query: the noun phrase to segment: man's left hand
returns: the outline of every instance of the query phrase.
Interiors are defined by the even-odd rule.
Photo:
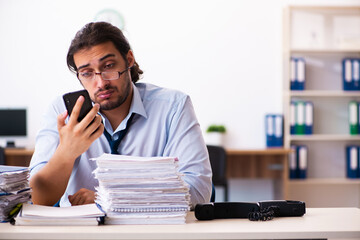
[[[76,205],[80,205],[94,203],[95,201],[95,192],[84,188],[83,188],[79,190],[79,191],[72,195],[69,195],[68,198],[72,206]]]

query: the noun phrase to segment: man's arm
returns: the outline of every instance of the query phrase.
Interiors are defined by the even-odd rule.
[[[196,204],[209,202],[210,200],[212,185],[212,172],[206,145],[203,139],[202,133],[193,108],[190,98],[187,95],[178,105],[174,114],[169,132],[169,139],[164,154],[167,156],[177,156],[179,160],[179,171],[184,174],[184,181],[190,186],[191,202],[192,208],[194,208]]]
[[[60,142],[51,158],[42,169],[33,176],[30,180],[30,185],[32,189],[32,199],[35,204],[48,205],[54,205],[61,197],[65,192],[72,170],[76,158],[86,151],[90,146],[103,132],[104,127],[101,123],[101,118],[97,113],[99,109],[99,105],[95,104],[93,108],[83,120],[79,123],[77,120],[84,99],[81,95],[75,105],[68,123],[65,125],[65,120],[68,115],[66,111],[57,117],[57,124]]]

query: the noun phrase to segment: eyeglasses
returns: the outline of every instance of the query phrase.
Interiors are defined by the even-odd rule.
[[[101,75],[102,79],[105,80],[114,80],[119,79],[121,75],[131,68],[130,66],[123,71],[119,72],[120,71],[106,71],[97,73],[95,72],[77,72],[77,78],[81,81],[87,81],[89,82],[95,80],[95,76],[97,75]]]

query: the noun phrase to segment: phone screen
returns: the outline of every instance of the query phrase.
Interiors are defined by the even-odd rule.
[[[81,95],[84,96],[85,100],[80,111],[80,113],[78,119],[77,119],[79,123],[82,120],[92,108],[93,107],[92,102],[88,93],[87,90],[79,90],[81,91],[71,92],[67,93],[63,95],[63,99],[67,110],[69,115],[70,116],[74,106],[77,100]]]

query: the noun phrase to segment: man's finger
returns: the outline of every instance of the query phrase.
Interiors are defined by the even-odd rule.
[[[64,126],[65,126],[65,120],[68,115],[67,111],[64,112],[58,115],[57,120],[58,129],[59,129]]]
[[[69,121],[70,122],[75,123],[73,122],[77,123],[77,120],[79,116],[81,108],[83,104],[84,100],[84,96],[80,95],[75,104],[73,109],[72,110],[71,115]]]

